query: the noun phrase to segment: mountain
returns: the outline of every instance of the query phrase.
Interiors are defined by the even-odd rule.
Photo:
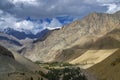
[[[111,80],[109,79],[115,80],[119,80],[120,78],[119,74],[120,76],[120,49],[119,49],[116,51],[111,55],[101,62],[89,68],[88,71],[92,72],[94,75],[95,76],[97,76],[98,80]]]
[[[22,43],[16,38],[7,34],[0,32],[0,45],[1,45],[8,49],[15,50],[19,50],[23,45],[23,43]]]
[[[107,34],[108,35],[113,38],[110,39],[109,37],[109,41],[104,39],[104,41],[108,41],[104,43],[108,44],[106,46],[108,47],[105,49],[112,49],[110,48],[115,49],[116,49],[110,56],[106,58],[102,61],[99,63],[98,63],[95,65],[87,69],[90,71],[93,73],[95,73],[93,74],[99,78],[97,79],[104,80],[111,80],[109,79],[115,80],[119,80],[120,78],[119,74],[120,76],[120,69],[119,71],[120,63],[120,29],[116,29]],[[98,44],[100,44],[99,42]]]
[[[37,65],[33,63],[29,60],[25,58],[17,53],[14,53],[14,54],[9,51],[3,47],[1,45],[0,48],[0,65],[1,63],[0,70],[0,80],[31,80],[31,78],[32,76],[32,79],[36,79],[41,78],[41,76],[33,73],[34,71],[41,70],[41,71],[43,70],[39,68],[38,65]]]
[[[9,35],[11,35],[20,40],[27,39],[25,38],[36,39],[41,38],[47,34],[48,31],[49,33],[49,30],[47,29],[42,30],[44,31],[39,32],[36,34],[34,34],[28,31],[29,32],[23,31],[18,31],[11,28],[7,28],[3,31],[1,31]]]
[[[35,35],[31,33],[32,34],[27,34],[24,32],[20,32],[15,30],[11,28],[7,28],[7,30],[0,32],[0,45],[1,45],[8,49],[14,51],[12,50],[17,51],[21,51],[19,50],[23,48],[27,45],[35,42],[39,39],[40,40],[43,40],[50,34],[51,30],[46,29],[40,32]]]
[[[108,80],[112,79],[114,80],[118,80],[120,79],[119,74],[120,76],[119,69],[119,65],[120,59],[119,61],[120,43],[120,12],[117,12],[113,14],[99,13],[92,13],[85,17],[81,20],[74,21],[73,23],[63,26],[61,29],[52,31],[50,35],[48,35],[46,39],[42,41],[40,40],[39,40],[32,44],[32,45],[29,49],[29,47],[24,48],[24,49],[22,52],[23,55],[27,58],[31,59],[32,61],[49,62],[55,62],[53,61],[62,62],[68,62],[72,64],[76,64],[83,69],[89,71],[99,79],[97,80]]]
[[[33,26],[33,28],[29,29],[31,28],[27,28],[21,25],[21,26],[22,27],[18,28],[15,26],[5,27],[5,29],[3,25],[3,28],[0,29],[0,32],[5,33],[9,35],[11,35],[20,40],[23,40],[27,38],[34,39],[42,38],[44,36],[48,33],[50,32],[48,31],[59,28],[63,25],[65,25],[73,21],[73,18],[69,16],[59,16],[61,17],[51,18],[47,18],[38,20],[32,19],[29,17],[26,19],[26,21],[31,22],[38,22],[39,25],[36,27],[37,26]]]
[[[23,53],[25,57],[26,57],[34,61],[42,61],[46,62],[51,61],[71,61],[80,56],[92,47],[95,43],[95,42],[105,35],[111,31],[115,29],[120,28],[119,23],[120,25],[120,18],[119,20],[120,14],[118,13],[113,14],[97,13],[92,13],[85,17],[81,20],[74,21],[73,23],[63,26],[62,28],[58,30],[54,30],[44,41],[38,41],[32,45],[32,47],[24,49]]]
[[[120,35],[119,37],[120,33],[120,29],[116,29],[114,30],[113,30],[102,37],[98,38],[92,45],[84,54],[70,62],[71,63],[76,64],[74,63],[78,63],[82,65],[81,67],[85,69],[90,67],[102,61],[108,57],[113,54],[120,49]]]

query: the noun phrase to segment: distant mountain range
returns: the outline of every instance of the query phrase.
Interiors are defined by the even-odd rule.
[[[6,29],[1,29],[0,32],[10,35],[11,35],[20,40],[27,39],[25,38],[36,39],[41,38],[47,34],[47,32],[48,34],[50,30],[48,29],[50,28],[45,27],[47,28],[43,29],[44,27],[45,26],[40,26],[41,29],[39,29],[40,31],[35,34],[28,30],[24,29],[19,29],[21,30],[17,29],[17,30],[13,28],[9,27],[5,28]],[[64,25],[68,24],[73,21],[73,18],[68,16],[64,16],[62,17],[58,17],[54,18],[57,19],[60,23],[61,25],[62,23],[61,28],[63,24]],[[50,24],[51,24],[53,19],[49,18],[45,18],[47,19],[41,19],[39,20],[40,24],[44,24],[42,23],[47,22]],[[29,17],[26,19],[30,21],[36,21],[34,20]],[[57,26],[52,29],[54,29],[59,28]]]
[[[28,38],[33,39],[35,39],[42,38],[46,33],[47,35],[47,31],[48,32],[50,31],[47,29],[42,30],[44,31],[38,32],[37,34],[29,33],[24,32],[26,31],[23,32],[15,30],[11,28],[8,28],[3,31],[1,32],[7,33],[5,34],[11,35],[15,37],[20,40]]]

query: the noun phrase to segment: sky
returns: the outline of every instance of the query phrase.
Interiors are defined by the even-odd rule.
[[[120,10],[120,0],[0,0],[0,29],[2,30],[9,27],[19,31],[26,30],[30,31],[35,34],[40,31],[47,28],[49,29],[53,29],[58,28],[64,25],[65,22],[68,23],[77,19],[80,19],[85,16],[89,14],[89,13],[96,12],[111,13],[109,14],[115,13],[115,12]],[[61,18],[61,16],[63,21],[58,20]],[[50,21],[46,20],[49,19]]]

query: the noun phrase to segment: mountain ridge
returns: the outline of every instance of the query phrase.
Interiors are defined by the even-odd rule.
[[[120,19],[119,20],[120,14],[120,13],[117,13],[117,15],[113,14],[94,13],[92,13],[90,14],[82,19],[83,20],[79,20],[75,21],[72,23],[62,27],[60,30],[56,30],[54,31],[43,41],[42,42],[40,41],[34,44],[33,48],[30,50],[31,49],[26,49],[23,54],[24,54],[24,56],[34,61],[38,60],[42,60],[53,61],[57,54],[61,53],[62,50],[72,47],[76,45],[83,46],[89,43],[90,44],[96,41],[98,38],[103,36],[116,28],[120,29],[119,25]],[[90,47],[90,45],[87,46]],[[31,54],[34,53],[36,54]],[[43,57],[40,57],[41,56]],[[48,59],[49,57],[49,60]]]
[[[49,33],[49,30],[47,29],[45,29],[41,31],[36,34],[31,33],[27,33],[20,31],[15,30],[11,28],[7,28],[7,29],[4,30],[6,31],[0,31],[3,33],[13,36],[18,39],[21,40],[23,40],[27,38],[34,39],[36,39],[41,38],[47,34],[48,31]]]

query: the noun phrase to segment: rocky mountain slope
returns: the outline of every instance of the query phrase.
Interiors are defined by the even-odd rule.
[[[74,64],[78,64],[78,66],[86,70],[94,75],[97,79],[98,80],[110,80],[110,79],[114,80],[118,80],[120,79],[119,75],[120,75],[119,70],[120,64],[119,66],[120,60],[120,55],[119,57],[120,47],[120,11],[113,14],[97,13],[92,13],[85,17],[81,20],[78,20],[68,25],[63,26],[61,29],[52,31],[50,35],[44,40],[43,41],[39,40],[35,42],[35,43],[28,47],[26,47],[22,50],[22,54],[33,61],[48,62],[56,61],[61,62],[68,62]]]
[[[120,49],[120,29],[116,29],[114,30],[113,30],[105,35],[106,36],[101,37],[97,40],[92,45],[89,49],[90,50],[87,50],[84,54],[77,58],[72,61],[70,62],[74,64],[76,63],[80,63],[82,68],[86,68],[85,69],[90,67],[97,63],[98,63],[105,59],[109,56],[113,54]]]
[[[95,74],[98,78],[98,80],[100,79],[101,80],[111,80],[109,79],[115,80],[119,80],[120,78],[119,74],[120,76],[120,67],[119,69],[120,65],[120,29],[116,29],[107,34],[108,35],[110,35],[108,36],[112,38],[108,40],[110,41],[104,39],[104,43],[106,43],[107,44],[105,49],[116,49],[112,54],[99,63],[98,63],[95,65],[87,69],[88,70],[94,73],[94,76]],[[100,44],[99,42],[98,44]],[[103,54],[102,52],[101,54]],[[105,42],[106,41],[108,42]]]
[[[98,54],[101,53],[105,53],[103,52],[101,47],[103,46],[103,50],[105,45],[110,43],[111,40],[115,41],[118,45],[119,43],[120,42],[115,39],[110,37],[106,37],[104,38],[105,35],[115,29],[119,29],[120,27],[120,12],[118,12],[113,14],[97,13],[92,13],[85,17],[81,20],[78,20],[68,25],[62,26],[64,27],[59,30],[55,30],[43,41],[38,41],[35,43],[29,48],[25,48],[22,53],[23,53],[24,56],[34,61],[48,62],[51,61],[66,61],[70,62],[82,55],[84,53],[90,53],[91,51],[89,51],[92,47],[92,50],[95,49],[99,50]],[[98,62],[102,61],[104,59],[110,55],[116,50],[112,50],[113,52],[110,51],[106,51],[106,54],[109,53],[109,55],[108,55],[99,61]],[[103,41],[102,39],[104,45],[97,44],[99,43],[96,42],[99,42],[103,37]],[[107,43],[106,43],[107,41],[104,42],[104,40],[108,40],[109,42]],[[98,51],[93,51],[91,52],[96,52]],[[113,47],[110,48],[114,49]],[[117,46],[118,48],[120,47],[118,46]],[[110,52],[112,53],[110,54],[109,52]],[[104,44],[105,43],[107,44]],[[98,46],[95,46],[96,45]]]
[[[6,49],[0,46],[0,80],[31,80],[31,78],[37,80],[39,79],[37,78],[41,78],[41,76],[32,72],[40,70],[41,70],[41,71],[45,69],[40,69],[37,65],[33,63],[29,60],[28,60],[22,56],[16,53],[15,52],[13,56],[13,53],[12,53]]]
[[[18,31],[11,28],[6,28],[4,31],[2,31],[4,33],[12,36],[18,39],[18,40],[23,40],[27,38],[29,38],[29,39],[37,39],[37,38],[42,38],[43,36],[46,35],[49,31],[48,29],[45,29],[39,32],[37,34],[34,34],[28,31],[24,31],[23,33],[22,31]],[[25,33],[26,32],[26,33]],[[27,33],[28,32],[28,33]]]
[[[19,50],[23,45],[19,40],[14,37],[1,32],[0,33],[0,45],[1,45],[8,49],[15,50]]]
[[[6,32],[2,31],[4,32],[0,32],[0,45],[1,45],[8,49],[12,51],[15,51],[20,52],[22,48],[23,48],[32,43],[34,43],[38,41],[38,40],[43,41],[45,39],[46,39],[47,36],[49,36],[49,34],[53,31],[51,30],[46,29],[36,34],[37,35],[31,34],[26,34],[23,32],[16,31],[10,28],[6,28],[8,29]]]

